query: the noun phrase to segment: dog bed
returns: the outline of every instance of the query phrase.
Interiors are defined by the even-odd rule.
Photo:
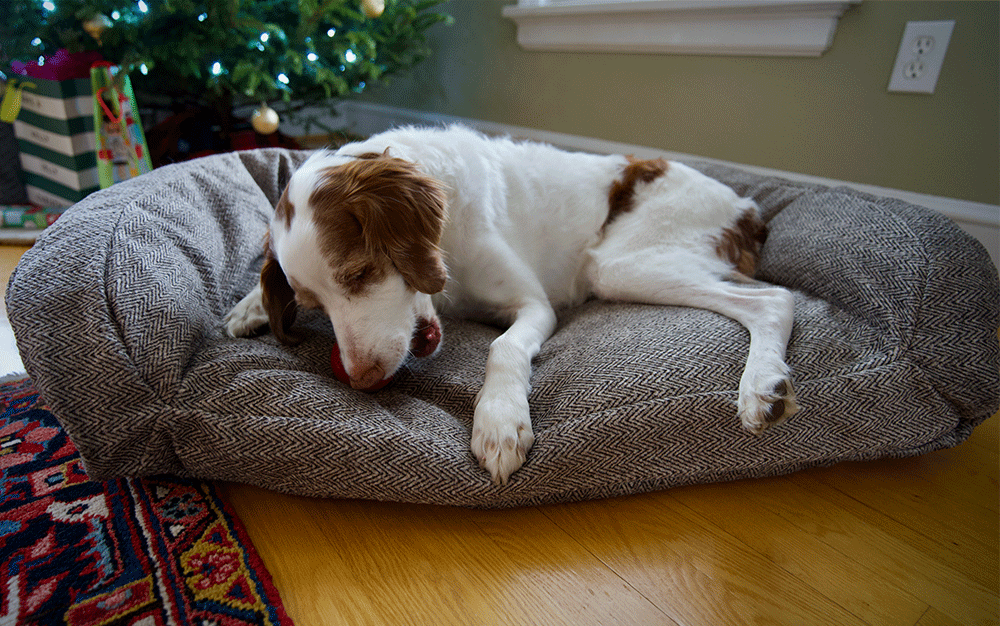
[[[692,164],[759,202],[770,229],[757,278],[791,288],[796,298],[796,320],[787,353],[802,410],[786,423],[757,437],[741,429],[736,413],[737,387],[748,349],[748,333],[735,321],[701,310],[592,301],[560,315],[558,329],[536,357],[530,402],[536,439],[526,463],[505,487],[494,486],[469,451],[473,402],[483,378],[488,346],[501,330],[472,322],[444,319],[444,343],[437,357],[411,362],[390,386],[372,395],[352,390],[332,377],[329,358],[334,331],[319,312],[302,312],[296,325],[309,331],[303,344],[285,348],[270,335],[236,340],[223,334],[222,317],[256,282],[266,225],[284,184],[307,153],[269,149],[214,156],[166,167],[92,195],[64,214],[24,256],[8,286],[6,303],[26,370],[80,451],[87,470],[94,479],[164,473],[241,482],[308,496],[389,500],[481,507],[507,507],[622,495],[693,483],[775,475],[833,462],[914,455],[957,444],[999,407],[997,273],[984,249],[947,219],[927,209],[846,189],[804,185],[714,165]]]

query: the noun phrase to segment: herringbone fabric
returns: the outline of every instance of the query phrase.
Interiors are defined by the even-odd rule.
[[[263,150],[216,156],[165,168],[94,194],[65,214],[24,257],[8,287],[7,306],[27,370],[79,449],[94,479],[168,472],[192,477],[240,481],[303,495],[409,501],[481,507],[503,507],[611,496],[700,482],[772,475],[839,461],[912,455],[959,443],[1000,404],[997,330],[1000,319],[997,274],[984,249],[945,218],[927,209],[846,190],[801,185],[718,166],[694,165],[759,201],[771,228],[758,277],[796,291],[796,319],[788,353],[802,410],[783,426],[756,437],[742,430],[736,415],[737,388],[749,337],[736,322],[703,310],[594,302],[561,314],[558,330],[536,359],[531,402],[536,440],[527,462],[506,487],[495,487],[468,451],[474,398],[482,381],[488,347],[500,329],[464,321],[444,320],[445,342],[436,358],[413,362],[389,387],[375,394],[357,393],[333,379],[329,367],[332,330],[320,313],[304,312],[296,323],[313,331],[295,348],[282,346],[269,334],[253,339],[229,339],[222,334],[222,316],[255,284],[270,209],[303,153]]]

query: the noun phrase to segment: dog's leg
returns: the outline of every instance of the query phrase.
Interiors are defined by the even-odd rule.
[[[227,315],[224,320],[226,332],[230,337],[243,337],[252,335],[255,331],[268,323],[268,316],[263,306],[262,299],[262,291],[259,282]]]
[[[487,362],[484,384],[476,399],[471,447],[481,466],[489,471],[495,484],[506,484],[510,475],[522,465],[534,441],[527,398],[530,387],[531,362],[543,343],[553,332],[557,319],[548,301],[532,300],[517,308],[512,326],[492,343]]]
[[[784,360],[786,348],[792,329],[794,302],[791,293],[781,287],[769,286],[756,287],[724,281],[712,272],[695,270],[697,263],[687,263],[684,259],[644,258],[635,257],[599,267],[592,274],[595,294],[601,298],[654,304],[688,306],[717,312],[741,323],[750,332],[750,346],[747,362],[739,384],[738,413],[745,428],[754,433],[759,433],[785,420],[798,410],[789,369]],[[683,273],[668,268],[683,267]]]

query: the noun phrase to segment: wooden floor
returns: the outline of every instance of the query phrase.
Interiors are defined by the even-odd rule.
[[[531,624],[834,625],[838,624],[979,625],[998,624],[998,446],[998,416],[993,416],[959,447],[909,459],[836,465],[779,478],[689,487],[635,497],[506,511],[478,511],[438,507],[290,497],[242,485],[222,484],[270,571],[291,616],[299,626],[353,624]],[[0,247],[0,270],[9,272],[21,249]]]

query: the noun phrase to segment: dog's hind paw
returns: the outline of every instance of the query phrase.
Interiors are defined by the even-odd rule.
[[[790,377],[786,376],[774,384],[769,386],[769,390],[765,393],[752,392],[746,393],[741,392],[739,403],[739,414],[743,427],[754,434],[760,434],[769,428],[783,422],[799,410],[795,397],[795,393]]]

